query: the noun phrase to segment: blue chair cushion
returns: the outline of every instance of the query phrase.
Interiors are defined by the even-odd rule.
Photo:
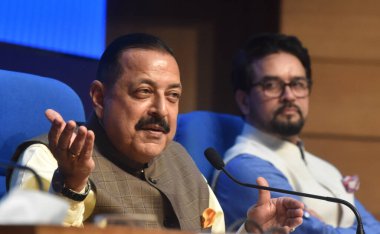
[[[236,136],[240,134],[244,123],[241,117],[235,115],[218,113],[206,111],[195,111],[179,115],[177,131],[174,139],[185,147],[206,179],[207,179],[210,183],[213,175],[214,169],[204,156],[204,150],[210,147],[215,148],[220,155],[223,156],[226,150],[232,146],[235,141]]]
[[[17,146],[22,142],[35,136],[39,135],[48,131],[50,127],[50,123],[45,117],[44,113],[46,109],[51,108],[56,110],[62,114],[65,119],[72,119],[78,121],[85,121],[85,115],[83,106],[81,101],[77,94],[67,85],[57,80],[30,74],[10,71],[0,70],[0,122],[2,125],[0,132],[0,160],[4,162],[9,161]],[[2,169],[0,175],[4,175],[6,170]],[[3,189],[3,182],[1,179],[0,185]]]

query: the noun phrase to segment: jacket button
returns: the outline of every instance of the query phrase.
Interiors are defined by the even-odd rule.
[[[151,177],[149,177],[148,180],[153,184],[157,184],[157,182],[158,180]]]

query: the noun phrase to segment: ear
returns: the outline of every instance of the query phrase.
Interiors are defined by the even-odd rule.
[[[240,110],[244,116],[248,115],[249,113],[250,108],[249,105],[249,94],[242,90],[237,90],[235,93],[235,100]]]
[[[98,118],[101,119],[103,118],[104,108],[104,104],[105,88],[103,84],[99,81],[98,80],[94,80],[91,85],[90,90],[90,96],[92,100],[94,110]]]

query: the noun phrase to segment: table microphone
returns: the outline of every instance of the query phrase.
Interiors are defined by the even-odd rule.
[[[35,170],[30,167],[26,166],[11,162],[1,162],[0,160],[0,167],[7,169],[17,169],[29,171],[32,173],[35,178],[37,182],[38,188],[41,191],[43,191],[43,185],[41,177],[38,174]]]
[[[353,212],[356,218],[357,222],[357,227],[356,234],[363,234],[365,233],[360,215],[355,207],[350,203],[342,199],[332,197],[328,197],[311,194],[293,191],[275,188],[246,183],[240,182],[224,169],[225,165],[224,161],[222,159],[216,151],[215,149],[211,148],[207,148],[204,152],[207,159],[215,169],[223,171],[231,180],[240,185],[247,187],[264,190],[288,194],[305,197],[322,200],[330,202],[343,204],[350,208]]]

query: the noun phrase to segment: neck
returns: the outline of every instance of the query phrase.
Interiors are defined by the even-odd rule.
[[[285,136],[280,135],[276,134],[275,134],[276,136],[277,137],[289,142],[294,143],[292,144],[296,144],[302,140],[300,138],[299,135]]]
[[[282,135],[278,133],[273,131],[274,130],[269,130],[268,128],[260,126],[257,124],[250,122],[248,123],[253,126],[259,130],[275,137],[281,139],[285,141],[292,142],[290,143],[296,144],[301,141],[299,134],[297,134],[289,136]]]

